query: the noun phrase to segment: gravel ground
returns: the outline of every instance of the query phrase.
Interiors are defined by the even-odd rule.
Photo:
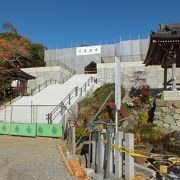
[[[62,162],[60,155],[58,151],[57,146],[61,141],[56,139],[42,138],[32,138],[20,137],[4,136],[0,136],[0,180],[74,180],[73,176],[69,176]]]

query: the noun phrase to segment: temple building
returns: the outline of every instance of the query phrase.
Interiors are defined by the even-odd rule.
[[[180,90],[178,87],[180,83],[176,81],[176,68],[180,68],[180,23],[176,23],[178,24],[161,24],[159,30],[156,32],[151,32],[150,39],[150,43],[146,58],[144,62],[146,66],[153,65],[157,65],[161,66],[164,70],[164,84],[163,82],[164,88],[164,98],[168,100],[173,99],[180,99],[180,91],[176,90]],[[167,73],[168,69],[172,69],[171,77],[168,77]]]

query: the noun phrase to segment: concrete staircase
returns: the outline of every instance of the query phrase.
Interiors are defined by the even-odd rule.
[[[78,102],[89,92],[94,89],[95,80],[97,75],[87,74],[80,74],[73,76],[63,84],[52,84],[43,89],[39,92],[31,96],[24,96],[18,99],[14,102],[3,107],[0,111],[0,121],[8,122],[31,123],[47,123],[60,124],[62,123],[62,119],[67,118],[67,110],[72,107]],[[65,111],[63,113],[62,110],[64,107]]]

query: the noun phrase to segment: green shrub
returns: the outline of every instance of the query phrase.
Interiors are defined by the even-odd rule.
[[[148,124],[139,124],[134,127],[129,131],[135,134],[135,139],[137,143],[145,143],[149,142],[148,143],[156,145],[157,144],[161,142],[163,137],[165,134],[161,131],[154,128],[156,126],[150,123],[146,123]]]
[[[142,112],[144,113],[140,113],[139,116],[139,123],[142,124],[147,124],[148,122],[149,117],[148,112]]]

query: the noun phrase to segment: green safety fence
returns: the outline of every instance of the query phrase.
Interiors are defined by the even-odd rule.
[[[10,123],[2,122],[0,122],[0,134],[10,134]]]
[[[62,126],[55,124],[37,124],[37,136],[53,137],[62,137]]]
[[[52,124],[34,124],[22,123],[18,123],[0,122],[0,134],[4,134],[5,135],[10,134],[8,135],[23,136],[27,136],[34,137],[38,136],[47,137],[62,137],[62,125]]]
[[[36,134],[36,124],[32,124],[16,123],[11,123],[11,129],[10,127],[11,131],[10,130],[11,134],[10,132],[11,135],[22,136],[34,136],[35,138]]]

